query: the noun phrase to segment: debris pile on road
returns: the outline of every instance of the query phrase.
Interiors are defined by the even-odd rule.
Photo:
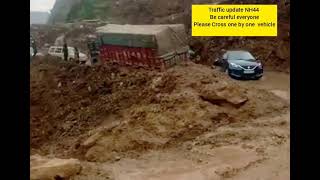
[[[147,150],[171,147],[195,138],[205,132],[213,130],[223,122],[227,124],[237,122],[246,122],[261,116],[276,115],[287,108],[288,104],[270,92],[253,88],[248,89],[235,83],[217,71],[206,66],[192,63],[182,64],[162,72],[150,71],[142,69],[133,69],[122,67],[105,66],[93,67],[80,66],[71,63],[55,61],[51,59],[36,60],[31,65],[31,79],[30,83],[31,93],[30,107],[31,107],[30,135],[32,152],[47,154],[54,152],[59,157],[68,158],[72,157],[94,161],[104,161],[115,160],[119,157],[136,157]]]

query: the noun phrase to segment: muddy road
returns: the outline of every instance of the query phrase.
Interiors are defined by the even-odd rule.
[[[235,176],[229,179],[236,180],[245,180],[249,179],[256,180],[289,180],[290,178],[290,131],[290,127],[286,127],[284,130],[282,127],[275,127],[274,131],[280,131],[282,130],[287,131],[288,138],[286,142],[280,146],[271,148],[267,150],[269,154],[267,160],[261,163],[247,169],[239,173]],[[290,74],[286,73],[279,72],[273,71],[267,71],[264,76],[261,80],[257,82],[247,81],[242,83],[268,90],[272,92],[281,98],[286,99],[290,104]],[[276,118],[281,118],[290,125],[290,113],[289,111],[282,116]]]
[[[249,84],[247,85],[258,87],[262,89],[271,90],[283,90],[289,92],[290,90],[290,74],[281,72],[273,71],[266,71],[265,70],[264,75],[260,80],[256,81],[237,81],[240,83]]]
[[[236,84],[237,83],[243,84],[249,87],[253,87],[262,89],[270,91],[281,97],[285,99],[290,99],[290,74],[281,72],[273,71],[266,71],[261,79],[257,81],[253,80],[254,81],[242,81],[234,80]]]

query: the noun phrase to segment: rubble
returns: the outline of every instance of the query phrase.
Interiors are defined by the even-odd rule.
[[[97,140],[103,136],[103,132],[100,131],[91,136],[81,144],[81,145],[85,147],[85,148],[93,146],[96,142]]]
[[[54,151],[58,157],[73,157],[95,161],[104,161],[128,152],[142,152],[148,149],[156,149],[178,144],[195,137],[218,124],[227,124],[274,113],[280,112],[288,107],[285,101],[280,99],[272,93],[252,88],[249,91],[244,87],[231,83],[230,79],[221,75],[220,72],[209,67],[192,63],[178,65],[163,72],[159,72],[140,69],[129,69],[113,66],[87,67],[65,62],[40,60],[31,63],[31,97],[30,101],[31,111],[30,129],[31,147],[39,149],[44,153]],[[117,121],[106,115],[116,115],[119,122],[101,131],[96,131],[92,135],[91,130],[97,129],[106,121],[110,122]],[[62,85],[57,87],[59,81]],[[87,91],[90,86],[92,91]],[[120,76],[125,72],[126,76]]]

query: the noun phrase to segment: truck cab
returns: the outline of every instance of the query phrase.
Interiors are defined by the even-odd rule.
[[[91,64],[95,64],[99,62],[100,49],[99,49],[101,44],[100,39],[95,36],[92,35],[87,37],[87,46],[89,51],[90,59]]]

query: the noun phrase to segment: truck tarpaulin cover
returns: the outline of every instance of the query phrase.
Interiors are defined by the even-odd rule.
[[[184,24],[160,25],[123,25],[109,24],[102,27],[97,28],[97,32],[100,36],[102,41],[101,43],[106,45],[110,45],[132,47],[136,47],[156,49],[159,56],[174,52],[179,52],[183,51],[188,47],[187,40],[187,36],[185,32]]]

